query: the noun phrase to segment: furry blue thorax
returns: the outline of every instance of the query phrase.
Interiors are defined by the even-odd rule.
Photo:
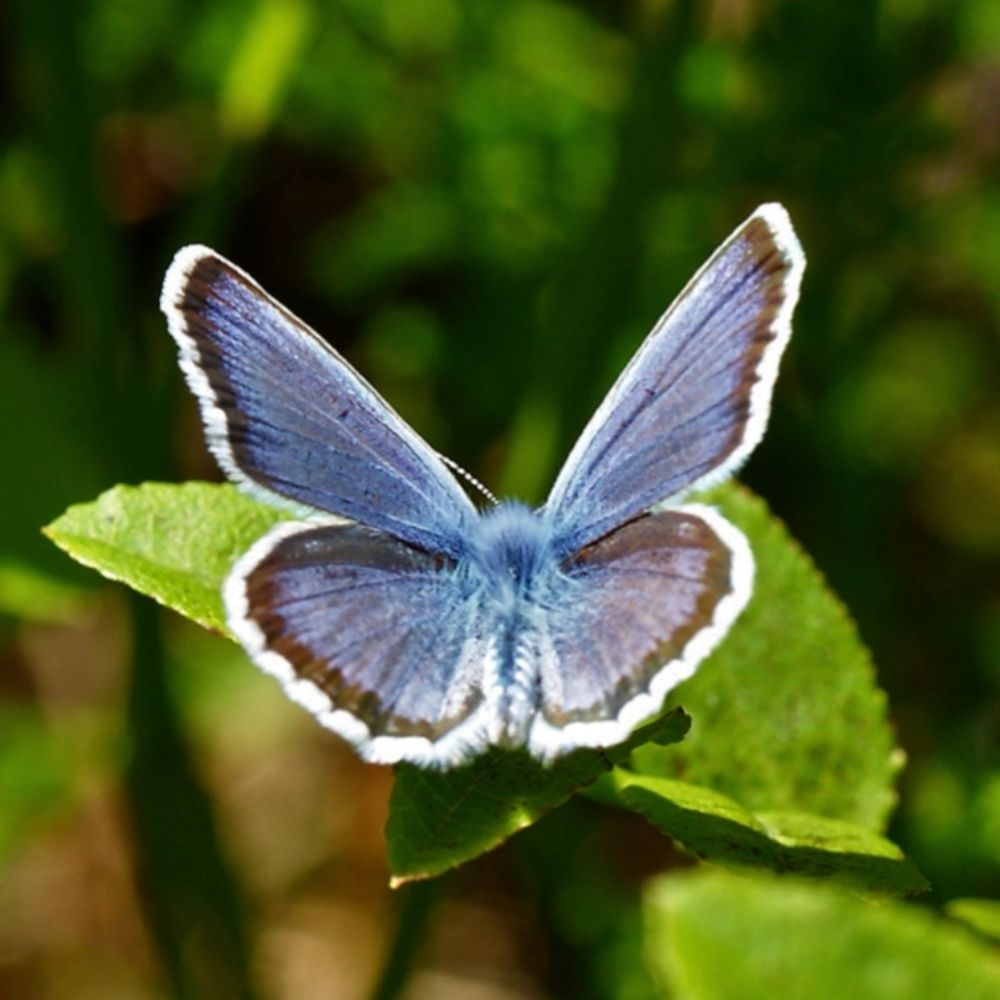
[[[504,501],[477,517],[469,542],[469,560],[471,566],[493,581],[508,581],[515,591],[523,595],[530,592],[538,582],[539,577],[556,568],[556,563],[550,521],[519,501]]]

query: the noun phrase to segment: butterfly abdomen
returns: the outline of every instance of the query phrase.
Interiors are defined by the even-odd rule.
[[[541,695],[539,657],[545,625],[545,609],[558,589],[562,575],[554,550],[548,521],[521,503],[504,502],[483,515],[472,540],[469,573],[476,578],[495,626],[494,655],[487,666],[484,688],[491,706],[489,732],[490,743],[508,746],[524,745],[532,721],[538,709]]]

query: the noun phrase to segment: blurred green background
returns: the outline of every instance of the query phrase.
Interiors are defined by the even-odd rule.
[[[574,803],[510,845],[436,885],[389,893],[381,840],[389,772],[360,764],[225,643],[74,566],[38,533],[44,523],[116,482],[217,478],[156,306],[160,279],[173,252],[185,242],[206,242],[235,260],[343,351],[432,443],[498,491],[537,501],[591,410],[659,313],[718,242],[762,200],[788,206],[810,262],[767,438],[743,474],[804,543],[853,613],[875,657],[908,762],[891,833],[935,885],[928,906],[956,897],[1000,895],[1000,170],[1000,7],[992,0],[634,0],[341,0],[224,0],[206,5],[178,0],[11,0],[0,13],[4,60],[0,175],[0,438],[6,471],[0,515],[0,995],[20,998],[209,996],[352,997],[372,994],[446,997],[643,996],[648,986],[633,964],[637,890],[649,874],[683,862],[637,819]]]

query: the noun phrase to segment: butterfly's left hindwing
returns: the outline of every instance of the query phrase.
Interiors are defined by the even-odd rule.
[[[427,553],[382,533],[356,525],[311,526],[293,522],[279,525],[238,561],[227,582],[224,594],[231,628],[261,668],[279,678],[290,697],[307,707],[322,723],[354,743],[366,759],[387,764],[403,759],[431,766],[448,766],[485,747],[481,678],[493,650],[485,631],[480,596],[464,587],[451,559]]]

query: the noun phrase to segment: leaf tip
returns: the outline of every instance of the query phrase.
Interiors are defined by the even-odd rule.
[[[391,874],[388,882],[390,890],[396,890],[401,889],[410,884],[427,880],[433,876],[429,873],[423,872],[415,872],[417,873],[395,874]]]

